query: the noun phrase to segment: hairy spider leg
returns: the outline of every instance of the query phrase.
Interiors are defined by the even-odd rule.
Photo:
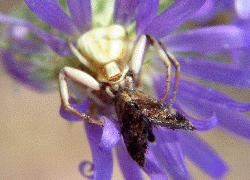
[[[160,58],[166,67],[167,70],[166,75],[166,90],[164,95],[161,100],[161,101],[163,104],[166,100],[169,94],[170,87],[171,73],[171,62],[168,55],[162,47],[159,41],[148,35],[142,35],[139,39],[136,45],[135,45],[132,57],[130,61],[130,69],[135,75],[135,77],[138,77],[138,75],[142,66],[144,58],[144,54],[147,42],[154,47]],[[170,101],[172,102],[175,98],[172,98],[174,99]]]
[[[162,48],[165,52],[167,55],[169,59],[173,64],[176,70],[175,74],[175,78],[174,89],[172,98],[170,100],[170,107],[172,106],[176,98],[177,92],[179,86],[180,76],[180,64],[176,58],[175,58],[173,54],[171,54],[163,44],[159,42]]]
[[[103,124],[102,122],[91,117],[84,113],[82,113],[78,111],[70,105],[69,100],[69,92],[66,79],[67,78],[71,80],[84,86],[93,90],[100,90],[100,85],[93,77],[86,73],[80,70],[70,67],[65,67],[60,71],[59,76],[59,84],[61,99],[64,106],[66,110],[86,120],[90,123],[96,124],[100,126],[104,125]]]

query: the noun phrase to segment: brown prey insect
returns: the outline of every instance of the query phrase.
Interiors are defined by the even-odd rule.
[[[73,81],[84,87],[89,98],[97,108],[107,109],[111,104],[115,104],[115,109],[121,128],[121,133],[128,151],[131,156],[140,166],[144,166],[145,160],[145,154],[147,150],[147,142],[153,142],[155,138],[153,132],[153,127],[158,126],[174,129],[194,130],[195,128],[190,124],[188,120],[171,107],[175,99],[179,81],[180,71],[180,67],[178,62],[171,53],[167,51],[165,47],[156,39],[148,35],[143,34],[135,40],[130,40],[126,28],[117,24],[111,26],[96,28],[91,30],[81,35],[76,42],[69,42],[69,46],[72,52],[82,65],[79,69],[71,67],[65,67],[60,71],[59,78],[60,91],[62,103],[66,110],[80,117],[90,123],[102,126],[103,122],[96,117],[80,112],[72,106],[69,101],[70,97],[67,80]],[[167,69],[166,78],[166,90],[163,98],[159,101],[152,98],[146,95],[142,92],[138,90],[141,69],[147,48],[147,44],[153,47]],[[171,74],[171,64],[175,67],[176,71],[175,76],[173,96],[171,97],[169,106],[164,103],[169,94]]]

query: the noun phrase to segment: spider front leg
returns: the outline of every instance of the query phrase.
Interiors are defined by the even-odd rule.
[[[78,116],[83,119],[87,120],[90,123],[96,124],[100,126],[104,125],[103,124],[102,122],[91,117],[84,113],[82,113],[77,110],[70,105],[69,100],[69,92],[66,79],[67,78],[88,88],[90,88],[93,90],[100,90],[100,85],[93,77],[86,73],[77,69],[69,67],[65,67],[60,71],[59,78],[59,85],[62,102],[66,110]]]

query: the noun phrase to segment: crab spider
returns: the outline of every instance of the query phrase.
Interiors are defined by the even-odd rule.
[[[69,93],[66,79],[69,79],[85,87],[94,101],[98,104],[104,105],[105,104],[100,96],[96,96],[91,92],[99,92],[104,91],[112,100],[119,88],[124,88],[129,85],[124,80],[129,76],[131,83],[136,82],[140,74],[140,71],[143,64],[144,55],[147,43],[153,47],[166,67],[167,71],[166,76],[166,90],[164,95],[161,100],[162,104],[165,101],[169,94],[171,74],[171,64],[175,65],[176,71],[175,76],[174,93],[170,100],[170,106],[172,105],[175,99],[180,75],[180,67],[178,62],[171,53],[169,53],[165,47],[157,40],[153,37],[149,35],[141,35],[137,42],[131,42],[128,37],[128,35],[124,27],[120,25],[110,25],[112,26],[97,28],[89,31],[80,36],[75,45],[70,42],[69,46],[72,52],[88,71],[85,72],[82,70],[69,67],[65,67],[60,71],[59,80],[60,93],[62,102],[66,110],[86,120],[91,123],[94,123],[98,125],[102,125],[102,122],[93,118],[86,114],[79,112],[70,105],[69,100]]]

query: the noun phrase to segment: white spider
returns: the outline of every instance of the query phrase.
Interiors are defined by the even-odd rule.
[[[170,54],[158,40],[148,35],[141,35],[137,41],[129,41],[128,34],[124,27],[120,25],[110,25],[112,26],[97,28],[89,31],[80,36],[75,45],[73,43],[69,43],[72,52],[85,67],[85,71],[82,69],[78,69],[70,67],[65,67],[60,71],[59,78],[60,91],[62,102],[66,110],[85,119],[89,122],[101,125],[100,121],[95,119],[84,113],[80,113],[69,104],[69,94],[66,79],[67,78],[85,87],[95,102],[104,105],[102,98],[92,94],[92,92],[105,92],[111,99],[115,97],[115,92],[117,92],[119,88],[123,88],[126,86],[125,79],[130,78],[132,82],[137,82],[143,62],[145,50],[147,44],[152,45],[167,68],[166,81],[166,89],[165,94],[161,100],[161,102],[165,102],[169,92],[171,75],[171,64],[172,62],[176,69],[174,91],[173,95],[170,101],[170,106],[172,105],[175,99],[179,80],[180,68],[178,61]]]

